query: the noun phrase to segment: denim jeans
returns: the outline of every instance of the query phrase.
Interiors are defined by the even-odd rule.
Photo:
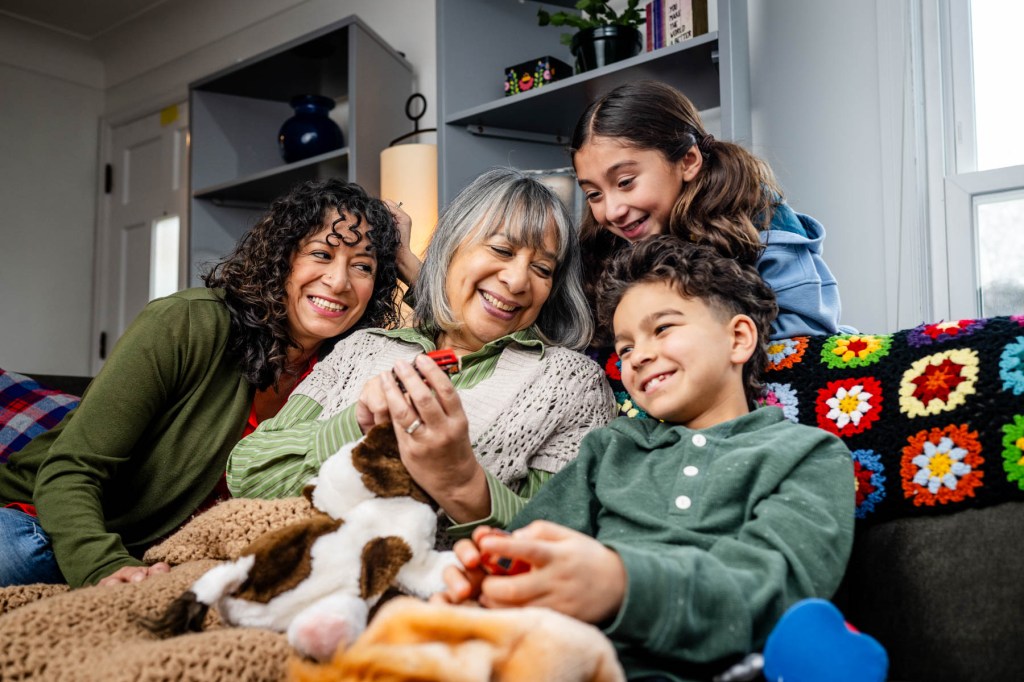
[[[19,510],[10,508],[0,508],[0,587],[37,583],[61,583],[65,582],[54,556],[50,539],[41,526],[36,518]]]

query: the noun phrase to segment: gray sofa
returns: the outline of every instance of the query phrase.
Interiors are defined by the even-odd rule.
[[[798,421],[837,431],[827,400],[839,386],[858,383],[873,392],[875,420],[837,430],[859,460],[879,471],[858,467],[860,491],[854,550],[843,584],[833,599],[853,626],[879,639],[890,656],[890,679],[914,682],[1024,680],[1024,656],[1019,653],[1024,634],[1024,316],[918,326],[867,342],[877,347],[873,353],[850,351],[849,337],[805,337],[800,361],[788,361],[798,353],[776,347],[774,368],[767,373],[769,388],[777,391],[774,402],[794,408]],[[945,449],[965,463],[953,489],[941,482],[934,493],[924,483],[922,441],[935,442],[929,473],[949,476],[954,459],[942,454]]]

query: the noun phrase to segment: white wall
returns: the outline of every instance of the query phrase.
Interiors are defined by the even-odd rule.
[[[96,197],[98,121],[103,103],[102,65],[88,44],[0,16],[0,149],[0,368],[39,373],[86,374],[92,314],[92,266]]]
[[[876,3],[841,0],[749,0],[753,137],[753,151],[767,160],[774,169],[793,208],[818,218],[826,228],[825,258],[839,282],[843,305],[842,321],[866,332],[885,332],[892,297],[886,281],[882,200],[883,157],[896,151],[882,148],[881,120],[900,113],[880,111]]]

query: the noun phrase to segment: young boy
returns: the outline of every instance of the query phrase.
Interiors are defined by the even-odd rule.
[[[739,656],[759,649],[783,611],[801,598],[832,596],[843,574],[852,544],[855,488],[849,451],[839,439],[821,429],[790,423],[777,407],[752,408],[766,360],[765,342],[776,308],[773,294],[754,270],[671,236],[642,241],[615,258],[602,280],[597,304],[602,325],[611,320],[624,383],[632,398],[652,419],[620,419],[585,436],[579,457],[551,480],[511,523],[512,535],[498,535],[483,527],[454,547],[465,569],[448,568],[444,600],[456,603],[477,597],[484,607],[545,606],[600,626],[615,645],[629,678],[688,679],[722,672]],[[507,576],[485,574],[481,554],[525,560],[530,572]]]

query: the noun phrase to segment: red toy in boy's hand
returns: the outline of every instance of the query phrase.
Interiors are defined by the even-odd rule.
[[[495,556],[481,551],[480,564],[482,569],[487,573],[491,575],[514,575],[524,573],[529,571],[531,567],[526,561],[503,556]],[[507,535],[511,534],[507,532],[499,529],[491,529],[488,534]]]

